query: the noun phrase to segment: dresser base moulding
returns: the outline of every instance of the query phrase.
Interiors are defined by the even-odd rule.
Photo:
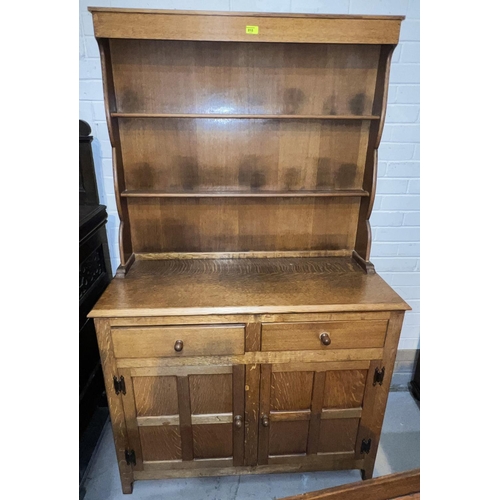
[[[327,461],[323,464],[317,463],[293,464],[278,464],[236,467],[231,466],[225,467],[212,467],[185,469],[171,469],[134,471],[134,480],[167,479],[171,479],[187,477],[203,477],[222,476],[279,473],[292,472],[309,472],[318,471],[363,469],[364,464],[364,460],[346,459],[341,459],[337,462],[333,461]]]

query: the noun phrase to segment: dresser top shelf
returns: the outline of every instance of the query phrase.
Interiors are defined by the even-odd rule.
[[[91,317],[118,317],[229,314],[252,314],[279,313],[408,310],[409,306],[376,274],[366,274],[351,257],[302,257],[296,258],[189,259],[137,260],[124,279],[115,279],[107,289],[91,313]]]
[[[94,31],[96,38],[176,40],[187,40],[259,42],[368,44],[396,44],[399,39],[400,25],[405,16],[367,16],[345,15],[264,13],[200,11],[152,10],[104,8],[88,7],[93,16]],[[251,23],[251,28],[259,28],[254,31],[244,29]]]
[[[163,14],[185,16],[183,15],[200,16],[217,16],[240,17],[265,17],[288,18],[306,18],[345,19],[392,20],[397,20],[401,21],[405,19],[405,16],[397,15],[364,15],[342,14],[311,14],[271,12],[252,12],[230,11],[210,11],[188,10],[154,9],[126,8],[95,7],[91,6],[87,8],[91,12],[121,13],[138,14]]]

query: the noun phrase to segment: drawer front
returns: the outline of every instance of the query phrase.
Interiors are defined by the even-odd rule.
[[[224,325],[222,326],[178,326],[130,328],[112,328],[112,339],[115,358],[138,358],[177,357],[207,355],[227,355],[244,353],[244,325]]]
[[[343,349],[358,348],[376,348],[384,346],[388,320],[376,320],[374,321],[343,321],[317,322],[271,323],[262,325],[262,351],[284,351],[307,350]],[[327,333],[326,342],[331,341],[326,346],[321,339],[321,335]]]

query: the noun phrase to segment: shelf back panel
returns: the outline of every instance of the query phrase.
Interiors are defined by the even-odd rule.
[[[244,199],[240,198],[198,199],[133,198],[128,200],[134,253],[190,252],[302,251],[315,250],[350,250],[354,247],[360,198],[340,198]]]
[[[132,113],[205,113],[236,114],[371,115],[381,45],[285,44],[171,41],[111,39],[110,43],[117,111]]]
[[[293,190],[362,189],[370,124],[368,120],[352,121],[221,119],[163,119],[136,119],[120,118],[120,129],[126,190],[166,189],[182,189],[186,191],[209,190],[268,190],[273,191]]]

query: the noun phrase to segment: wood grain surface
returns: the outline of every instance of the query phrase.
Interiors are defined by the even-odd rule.
[[[270,409],[275,411],[284,410],[302,410],[309,409],[311,405],[312,392],[314,375],[314,371],[299,371],[297,372],[284,372],[272,373],[271,384]]]
[[[220,42],[166,41],[110,39],[117,101],[117,113],[137,113],[245,115],[249,114],[282,115],[369,116],[372,108],[380,45],[353,45],[348,47],[330,44],[272,44],[264,43],[244,44]],[[170,92],[163,92],[166,87]]]
[[[326,419],[321,421],[320,426],[320,430],[318,452],[335,452],[354,451],[358,431],[359,419],[355,418],[356,419]]]
[[[120,118],[120,134],[124,159],[124,170],[127,189],[134,190],[176,189],[185,191],[210,190],[230,191],[245,190],[277,191],[343,189],[361,189],[368,141],[369,124],[368,120],[327,120],[226,119],[193,118],[158,118],[154,119],[134,118]]]
[[[233,388],[232,402],[233,408],[232,418],[233,428],[233,466],[243,466],[245,462],[245,377],[245,365],[235,365],[233,368],[232,388]],[[236,423],[236,419],[241,418],[242,424],[240,428]]]
[[[193,425],[193,431],[194,455],[195,459],[221,458],[233,456],[233,423],[226,424],[204,425]]]
[[[252,314],[267,313],[408,310],[409,306],[377,275],[367,275],[349,258],[293,258],[286,259],[175,260],[155,261],[137,261],[125,279],[112,281],[90,314],[91,317],[117,317],[222,314]]]
[[[409,471],[396,473],[361,482],[361,481],[340,486],[287,497],[281,500],[385,500],[389,500],[401,498],[409,498],[416,499],[420,498],[420,469],[417,469]]]
[[[127,10],[101,9],[92,8],[95,37],[108,38],[182,40],[234,41],[247,42],[263,42],[363,44],[397,43],[399,38],[400,24],[403,16],[357,16],[295,15],[273,15],[262,13],[256,15],[249,13],[213,13],[196,12]],[[259,25],[259,35],[247,35],[246,26],[254,26]]]
[[[378,446],[390,387],[389,383],[378,384],[374,386],[367,382],[366,387],[366,393],[364,399],[364,408],[363,415],[360,422],[360,431],[356,445],[357,457],[361,457],[360,450],[362,436],[373,439],[372,440],[370,453],[365,457],[365,464],[362,471],[364,478],[371,479],[373,473]],[[383,357],[380,361],[372,361],[367,376],[368,381],[373,380],[374,373],[376,368],[384,367],[385,371],[384,380],[391,380],[403,321],[403,312],[392,312],[388,327],[386,342]],[[370,391],[370,386],[374,389]]]
[[[255,466],[258,461],[259,433],[259,410],[260,402],[259,398],[260,392],[260,367],[256,364],[249,364],[245,366],[245,414],[244,423],[245,431],[244,446],[245,450],[244,461],[245,466]]]
[[[131,493],[133,479],[143,479],[359,468],[368,479],[372,474],[403,315],[410,308],[376,273],[369,260],[371,241],[370,217],[376,189],[377,155],[386,112],[390,59],[398,40],[402,16],[345,16],[91,8],[102,64],[105,112],[112,150],[121,262],[114,279],[90,314],[96,322],[123,493]],[[123,376],[128,391],[116,395],[113,384],[114,376]],[[375,369],[385,368],[384,385],[372,384]],[[136,465],[126,465],[125,450],[135,450]],[[371,453],[360,453],[362,439],[372,439]],[[393,497],[418,493],[396,489]]]
[[[148,376],[144,377],[133,377],[133,387],[134,391],[137,416],[148,416],[175,415],[179,413],[178,404],[178,399],[176,378],[173,376]]]
[[[383,347],[387,328],[387,321],[354,321],[344,322],[340,321],[323,323],[319,322],[311,323],[275,323],[262,325],[262,350],[278,351],[283,350],[328,350],[369,347]],[[332,343],[324,346],[319,337],[322,333],[327,333]]]
[[[311,471],[323,471],[357,469],[361,468],[363,462],[352,458],[352,453],[348,459],[344,456],[337,458],[334,453],[330,455],[325,455],[320,461],[316,460],[308,460],[309,457],[305,457],[300,463],[296,461],[291,463],[285,459],[289,458],[281,456],[270,458],[270,465],[264,465],[237,467],[228,466],[228,459],[220,459],[219,465],[213,463],[216,459],[209,460],[211,463],[204,467],[202,461],[190,462],[185,468],[171,467],[165,462],[150,470],[138,471],[134,473],[134,479],[142,480],[178,478],[223,476],[236,475],[259,474],[284,473],[296,472],[301,473]],[[196,467],[189,466],[191,463]]]
[[[118,466],[123,494],[132,493],[133,473],[131,465],[127,464],[125,458],[125,450],[128,449],[129,443],[126,423],[126,419],[121,396],[116,394],[113,384],[113,378],[117,373],[116,360],[113,353],[111,337],[111,329],[108,321],[104,319],[96,319],[95,325],[100,354],[103,369],[104,379],[113,435]]]
[[[139,431],[143,453],[143,459],[148,461],[180,459],[182,457],[181,450],[181,436],[178,426],[149,426],[147,427],[139,427]]]
[[[302,421],[275,421],[270,424],[269,443],[268,455],[290,455],[305,454],[307,449],[309,426],[309,422],[306,420]]]
[[[365,390],[365,385],[367,377],[367,370],[337,370],[326,372],[325,391],[325,395],[323,403],[323,408],[356,408],[361,407]]]
[[[232,412],[232,374],[217,374],[215,375],[190,375],[189,378],[191,405],[191,414],[211,414]]]
[[[305,251],[317,249],[328,250],[346,250],[353,248],[356,235],[356,224],[359,207],[359,198],[342,197],[244,198],[128,198],[129,211],[132,228],[132,241],[134,252],[143,253],[166,252],[220,252],[267,251]]]
[[[112,330],[112,336],[116,358],[139,357],[178,357],[206,355],[244,354],[244,326],[234,326],[184,326],[162,327],[128,328],[117,328]],[[182,351],[178,352],[174,348],[177,341],[183,341]]]
[[[304,363],[339,362],[366,361],[382,358],[385,349],[377,348],[375,349],[346,349],[330,351],[291,351],[269,352],[250,352],[243,355],[225,356],[202,356],[186,358],[125,358],[116,360],[116,366],[123,368],[132,368],[132,374],[145,375],[152,375],[156,369],[159,374],[166,373],[167,375],[172,373],[171,367],[179,368],[179,375],[189,374],[183,367],[187,366],[208,367],[226,366],[228,364],[241,364],[248,365],[272,363]],[[287,371],[285,368],[276,371]],[[168,368],[164,373],[163,368]]]

